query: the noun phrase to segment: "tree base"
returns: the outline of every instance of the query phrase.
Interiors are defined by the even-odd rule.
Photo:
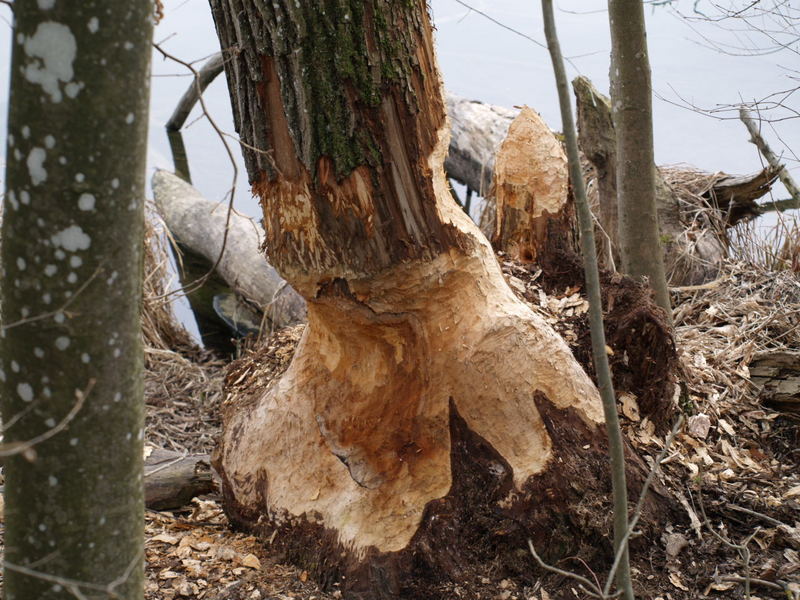
[[[542,574],[527,548],[530,539],[543,559],[551,564],[574,554],[601,572],[608,568],[613,557],[609,533],[612,529],[610,477],[604,431],[590,430],[573,410],[557,410],[540,394],[535,399],[559,458],[559,466],[529,480],[520,492],[514,492],[510,466],[484,438],[470,430],[452,402],[450,408],[451,461],[453,485],[448,495],[427,504],[419,529],[405,549],[395,552],[381,552],[373,547],[355,553],[340,542],[336,531],[302,518],[279,525],[265,522],[263,515],[238,503],[227,481],[223,486],[226,510],[232,524],[265,539],[282,558],[305,569],[326,590],[341,590],[344,598],[357,600],[426,599],[452,598],[452,583],[470,589],[489,576],[495,581],[507,578],[531,586]],[[654,537],[654,516],[670,505],[663,496],[650,494],[640,528],[646,533],[636,543]],[[628,452],[629,493],[636,499],[646,472],[641,461]]]

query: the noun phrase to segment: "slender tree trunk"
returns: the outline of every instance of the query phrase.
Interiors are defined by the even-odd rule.
[[[153,3],[142,0],[84,0],[80,2],[18,0],[15,5],[5,200],[2,227],[2,406],[5,448],[20,451],[5,462],[5,553],[4,593],[7,600],[88,597],[142,598],[143,592],[143,541],[142,444],[143,437],[142,362],[140,315],[144,181],[149,92],[149,64]]]
[[[291,1],[210,0],[223,50],[231,53],[226,72],[251,184],[263,204],[269,260],[308,302],[308,324],[288,371],[265,391],[233,386],[215,464],[222,476],[226,508],[233,521],[269,537],[328,586],[336,583],[348,598],[443,598],[442,581],[466,580],[488,571],[519,574],[532,568],[525,550],[528,535],[552,557],[577,549],[576,542],[587,533],[584,522],[573,517],[576,505],[609,492],[600,395],[560,338],[508,289],[489,244],[452,198],[442,169],[449,138],[426,1],[354,0],[308,4]]]
[[[555,23],[552,0],[543,0],[542,5],[545,35],[553,66],[558,94],[571,182],[574,188],[580,229],[580,238],[587,292],[590,304],[589,315],[591,332],[593,361],[597,375],[607,426],[612,474],[614,501],[614,546],[616,554],[621,552],[621,561],[616,578],[618,586],[626,600],[634,600],[626,536],[628,525],[628,506],[625,468],[624,443],[618,417],[613,383],[609,364],[603,320],[603,311],[597,255],[594,236],[594,223],[588,202],[578,148],[577,135],[572,113],[571,100]]]
[[[643,4],[642,0],[608,0],[612,44],[611,91],[613,120],[617,136],[617,176],[619,235],[622,271],[635,278],[647,277],[655,293],[658,304],[665,309],[671,320],[671,306],[663,262],[656,201],[656,177],[653,146],[651,77],[647,47]]]

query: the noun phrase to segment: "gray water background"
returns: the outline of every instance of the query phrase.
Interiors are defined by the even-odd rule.
[[[704,170],[746,174],[762,168],[763,160],[733,112],[725,119],[713,118],[691,107],[710,108],[754,100],[798,85],[800,42],[788,36],[785,49],[763,56],[732,56],[711,47],[765,47],[770,40],[746,30],[742,23],[718,24],[683,19],[678,12],[693,17],[694,0],[677,0],[668,6],[646,6],[649,50],[653,78],[655,154],[658,165],[685,163]],[[544,47],[540,3],[534,0],[466,0],[474,11],[455,0],[431,0],[439,62],[446,88],[461,96],[507,106],[527,105],[539,111],[552,128],[561,129],[558,104],[549,57]],[[556,0],[556,15],[563,52],[572,60],[567,66],[569,76],[587,75],[600,90],[607,92],[610,42],[605,0]],[[200,66],[205,58],[219,50],[207,0],[164,0],[165,16],[156,29],[156,39],[168,53]],[[183,131],[195,186],[209,199],[224,202],[233,182],[233,170],[218,135],[196,108]],[[173,169],[164,126],[191,79],[186,68],[154,52],[148,164],[149,175],[157,168]],[[782,154],[797,179],[800,168],[795,152],[800,153],[800,118],[764,126],[764,133],[778,154]],[[206,107],[221,129],[235,136],[225,78],[220,76],[205,92]],[[5,129],[11,25],[7,7],[0,7],[6,22],[0,24],[0,128]],[[261,213],[247,186],[247,179],[234,138],[227,138],[239,167],[234,203],[239,212],[258,218]],[[177,307],[181,319],[195,331],[184,304]],[[800,92],[786,101],[792,110],[800,110]],[[781,186],[775,186],[775,200],[788,197]],[[475,11],[482,11],[515,31],[504,28]],[[775,223],[776,216],[762,218],[763,227]]]

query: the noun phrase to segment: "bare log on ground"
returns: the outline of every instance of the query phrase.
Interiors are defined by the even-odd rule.
[[[451,93],[446,94],[446,106],[451,125],[451,137],[448,155],[445,161],[445,169],[448,176],[464,184],[483,196],[487,196],[492,183],[496,154],[519,110],[488,104],[459,97]]]
[[[168,229],[178,241],[204,257],[210,265],[216,264],[216,270],[228,285],[245,299],[253,304],[267,317],[267,328],[278,328],[301,322],[305,319],[305,302],[280,276],[261,253],[262,233],[254,222],[235,213],[230,214],[230,222],[226,224],[228,211],[225,206],[207,200],[193,187],[168,171],[158,170],[153,177],[152,185],[158,210]],[[229,230],[225,240],[226,225]]]
[[[731,227],[742,221],[747,221],[760,215],[770,208],[759,205],[756,201],[768,193],[776,179],[780,176],[781,166],[768,165],[758,172],[747,175],[730,175],[722,173],[715,177],[708,190],[702,194],[708,199],[710,204],[720,212],[724,219],[726,226]]]
[[[148,508],[155,510],[167,510],[179,508],[186,505],[195,497],[215,491],[216,487],[211,470],[209,455],[187,455],[172,451],[160,449],[153,449],[145,458],[144,477],[144,487],[145,503]]]
[[[496,224],[492,243],[496,250],[502,250],[515,259],[526,262],[535,261],[543,254],[552,250],[551,245],[561,246],[566,239],[573,240],[576,229],[574,208],[569,199],[569,182],[566,157],[561,143],[539,115],[525,106],[512,123],[497,155],[492,190],[496,208]]]
[[[777,410],[800,414],[800,352],[775,351],[759,353],[752,361],[749,366],[751,381],[759,390],[759,398],[765,404]]]

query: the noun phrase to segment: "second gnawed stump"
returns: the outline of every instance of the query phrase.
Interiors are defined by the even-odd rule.
[[[550,245],[561,246],[567,240],[572,240],[575,230],[574,209],[569,200],[569,187],[566,156],[561,143],[543,120],[540,114],[525,106],[512,123],[496,157],[492,190],[496,206],[496,221],[493,242],[495,249],[504,251],[515,259],[530,263],[553,249]]]

